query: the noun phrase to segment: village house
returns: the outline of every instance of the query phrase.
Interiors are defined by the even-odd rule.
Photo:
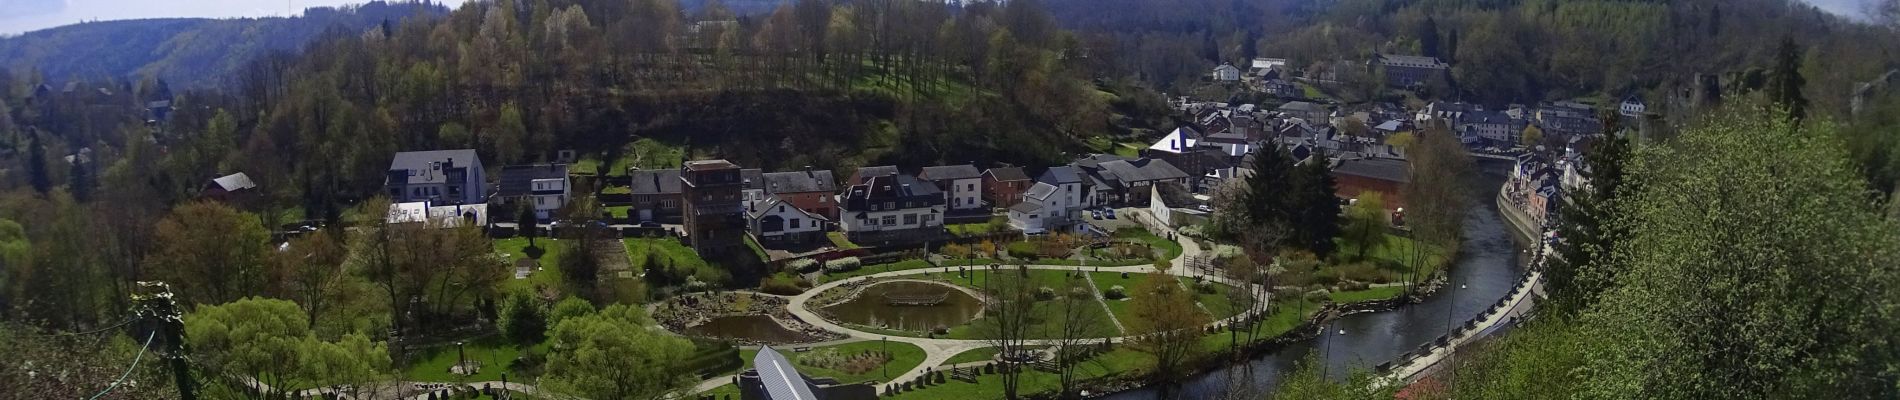
[[[1289,117],[1294,118],[1298,118],[1305,121],[1314,122],[1326,121],[1329,114],[1329,111],[1326,106],[1314,103],[1303,101],[1293,101],[1281,105],[1277,110]]]
[[[553,219],[571,198],[567,164],[540,164],[538,165],[518,165],[504,166],[499,172],[499,181],[492,204],[501,204],[513,207],[530,207],[538,221],[548,221]]]
[[[1449,70],[1450,66],[1433,57],[1380,54],[1375,56],[1376,66],[1382,68],[1386,79],[1386,84],[1393,87],[1415,87],[1425,85],[1441,77]]]
[[[746,203],[750,205],[776,196],[783,202],[811,213],[828,218],[835,218],[837,211],[836,197],[837,187],[831,170],[816,170],[808,166],[801,170],[764,173],[756,169],[742,169],[742,176],[745,181],[745,191]]]
[[[470,204],[436,205],[423,201],[391,203],[384,221],[389,224],[432,224],[428,226],[439,228],[451,228],[467,226],[486,226],[489,221],[487,204]]]
[[[1231,82],[1238,81],[1241,76],[1241,72],[1239,68],[1227,63],[1223,63],[1213,69],[1211,76],[1213,80],[1223,82]]]
[[[1542,129],[1547,136],[1554,135],[1561,137],[1592,135],[1601,133],[1602,125],[1597,118],[1594,108],[1585,104],[1565,101],[1547,104],[1539,107],[1536,111],[1535,116],[1537,125]]]
[[[1403,208],[1405,204],[1402,189],[1409,181],[1406,162],[1402,160],[1379,158],[1341,159],[1331,172],[1336,182],[1336,195],[1342,199],[1357,199],[1363,192],[1376,192],[1382,194],[1385,208],[1394,210]]]
[[[1179,227],[1191,225],[1205,221],[1210,213],[1204,202],[1197,199],[1184,187],[1178,184],[1170,183],[1160,183],[1150,187],[1149,214],[1153,216],[1158,223],[1173,227]]]
[[[387,171],[384,187],[392,202],[428,202],[432,204],[481,204],[487,201],[486,182],[481,161],[473,149],[400,152],[395,154]]]
[[[257,187],[246,173],[239,172],[212,179],[201,189],[200,196],[207,199],[231,205],[241,208],[249,203],[256,197]]]
[[[769,195],[766,199],[749,205],[748,216],[750,233],[762,244],[804,244],[825,240],[827,218],[800,208],[774,195]]]
[[[681,193],[682,183],[679,169],[666,169],[662,170],[629,170],[630,192],[629,217],[635,222],[677,222],[681,214]]]
[[[696,252],[707,257],[724,253],[743,244],[747,224],[742,194],[743,186],[740,167],[725,159],[688,161],[682,164],[680,171],[683,222],[688,233],[688,240]]]
[[[1271,96],[1278,98],[1303,98],[1304,94],[1302,90],[1292,83],[1282,79],[1266,79],[1261,84],[1261,90]]]
[[[1642,99],[1637,94],[1631,94],[1622,101],[1619,105],[1619,114],[1625,117],[1629,117],[1633,118],[1642,117],[1647,110],[1646,106]]]
[[[1503,112],[1477,110],[1462,113],[1459,118],[1457,124],[1459,136],[1462,142],[1468,145],[1481,144],[1509,148],[1519,144],[1521,133],[1529,122],[1514,118]]]
[[[1062,196],[1062,203],[1077,208],[1076,215],[1079,216],[1079,209],[1094,206],[1106,205],[1103,203],[1095,203],[1096,198],[1103,198],[1107,196],[1095,196],[1090,190],[1094,188],[1086,174],[1082,169],[1074,166],[1059,166],[1050,168],[1037,177],[1037,183],[1050,185],[1057,188],[1056,194]],[[1024,192],[1025,202],[1028,197],[1028,193]]]
[[[951,212],[970,211],[986,211],[982,198],[981,184],[983,180],[981,172],[975,166],[967,164],[957,165],[924,167],[918,176],[920,179],[932,182],[946,195]]]
[[[842,208],[839,223],[852,242],[871,245],[928,240],[940,237],[943,230],[943,217],[946,210],[944,195],[934,185],[905,174],[866,177],[863,184],[850,186],[840,198]]]
[[[1146,205],[1149,199],[1148,186],[1161,182],[1174,182],[1187,186],[1190,175],[1164,160],[1148,158],[1130,159],[1114,155],[1096,154],[1071,163],[1089,178],[1089,183],[1095,185],[1095,190],[1090,192],[1089,204],[1104,205],[1114,204],[1137,205]]]
[[[983,176],[982,188],[985,192],[984,198],[994,205],[1012,205],[1022,201],[1022,195],[1034,182],[1021,167],[996,167],[984,171]]]
[[[1248,74],[1253,76],[1270,79],[1282,78],[1288,60],[1280,58],[1255,58],[1250,61]]]

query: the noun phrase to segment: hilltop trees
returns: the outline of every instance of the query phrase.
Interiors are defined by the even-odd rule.
[[[692,354],[694,346],[685,339],[656,332],[649,327],[653,323],[638,306],[614,305],[592,314],[564,319],[550,331],[550,346],[544,383],[559,392],[597,399],[659,399],[692,386],[698,379],[694,374],[683,373],[682,365]]]
[[[179,206],[167,217],[158,223],[155,236],[156,250],[146,260],[155,276],[175,286],[184,297],[198,303],[217,304],[264,293],[269,281],[267,271],[269,234],[254,215],[214,202],[195,202]]]
[[[245,386],[239,377],[245,377],[279,390],[302,385],[328,386],[345,384],[347,393],[352,395],[373,393],[389,371],[390,359],[386,347],[360,334],[347,334],[340,341],[330,342],[317,339],[298,305],[286,300],[248,298],[225,304],[203,306],[185,316],[185,336],[194,352],[194,362],[206,370],[206,376],[218,380],[236,380],[223,385],[208,385],[209,389],[235,390]],[[236,393],[212,393],[221,398],[273,398],[278,396],[272,393],[259,394],[241,390]]]
[[[1281,246],[1295,246],[1323,255],[1330,254],[1334,247],[1333,238],[1339,235],[1339,208],[1334,181],[1323,153],[1316,153],[1307,160],[1295,160],[1287,150],[1271,144],[1256,151],[1250,166],[1253,172],[1238,185],[1221,188],[1215,200],[1223,205],[1213,224],[1213,234],[1242,243],[1252,257],[1263,262],[1275,255]]]

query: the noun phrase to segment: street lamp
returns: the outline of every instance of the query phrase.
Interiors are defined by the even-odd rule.
[[[888,365],[892,358],[888,350],[888,335],[880,339],[881,350],[886,358],[885,362],[880,365],[880,367],[885,378],[889,379],[888,370]]]
[[[457,365],[462,371],[461,375],[465,377],[470,375],[467,367],[464,346],[464,342],[458,341],[456,343],[458,350],[458,358],[459,362]]]

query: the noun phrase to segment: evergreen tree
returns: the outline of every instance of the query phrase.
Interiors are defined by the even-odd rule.
[[[531,204],[523,202],[519,207],[520,211],[517,216],[517,230],[519,234],[527,238],[529,242],[529,247],[534,247],[535,243],[534,239],[536,234],[538,220]]]
[[[1791,36],[1784,36],[1776,53],[1776,60],[1772,70],[1768,96],[1775,105],[1784,109],[1790,119],[1799,120],[1805,118],[1808,100],[1801,94],[1806,81],[1799,71],[1802,51]]]
[[[1437,57],[1443,58],[1444,54],[1441,49],[1437,24],[1434,17],[1428,16],[1419,26],[1415,34],[1420,42],[1420,49],[1424,56]]]
[[[1252,167],[1253,173],[1245,180],[1246,188],[1243,197],[1244,208],[1243,217],[1249,227],[1265,224],[1276,226],[1288,227],[1292,221],[1292,200],[1289,195],[1292,191],[1291,184],[1295,167],[1291,156],[1284,148],[1274,145],[1256,151]]]
[[[1293,229],[1295,241],[1301,246],[1321,257],[1329,256],[1337,246],[1333,239],[1340,234],[1339,216],[1341,209],[1336,194],[1336,183],[1330,172],[1326,156],[1321,152],[1313,155],[1309,162],[1300,165],[1295,171],[1293,198],[1295,225]]]
[[[1609,221],[1617,213],[1618,203],[1615,195],[1623,183],[1623,168],[1630,151],[1628,139],[1612,134],[1598,141],[1587,154],[1580,172],[1587,182],[1584,186],[1566,189],[1562,198],[1566,200],[1559,210],[1558,237],[1562,239],[1553,246],[1558,255],[1549,261],[1546,275],[1554,309],[1561,314],[1572,315],[1590,306],[1615,278],[1615,271],[1607,268],[1596,268],[1587,274],[1580,270],[1586,266],[1600,265],[1599,260],[1607,255],[1624,232]]]
[[[47,193],[52,188],[52,183],[46,160],[45,147],[41,140],[39,133],[35,130],[29,137],[28,149],[29,153],[28,166],[30,182],[34,189],[41,194]]]

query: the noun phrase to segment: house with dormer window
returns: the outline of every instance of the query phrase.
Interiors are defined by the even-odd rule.
[[[851,241],[861,244],[884,244],[930,240],[943,236],[943,217],[947,210],[945,197],[935,185],[905,173],[864,177],[863,183],[851,186],[839,197],[841,207],[839,224]]]

